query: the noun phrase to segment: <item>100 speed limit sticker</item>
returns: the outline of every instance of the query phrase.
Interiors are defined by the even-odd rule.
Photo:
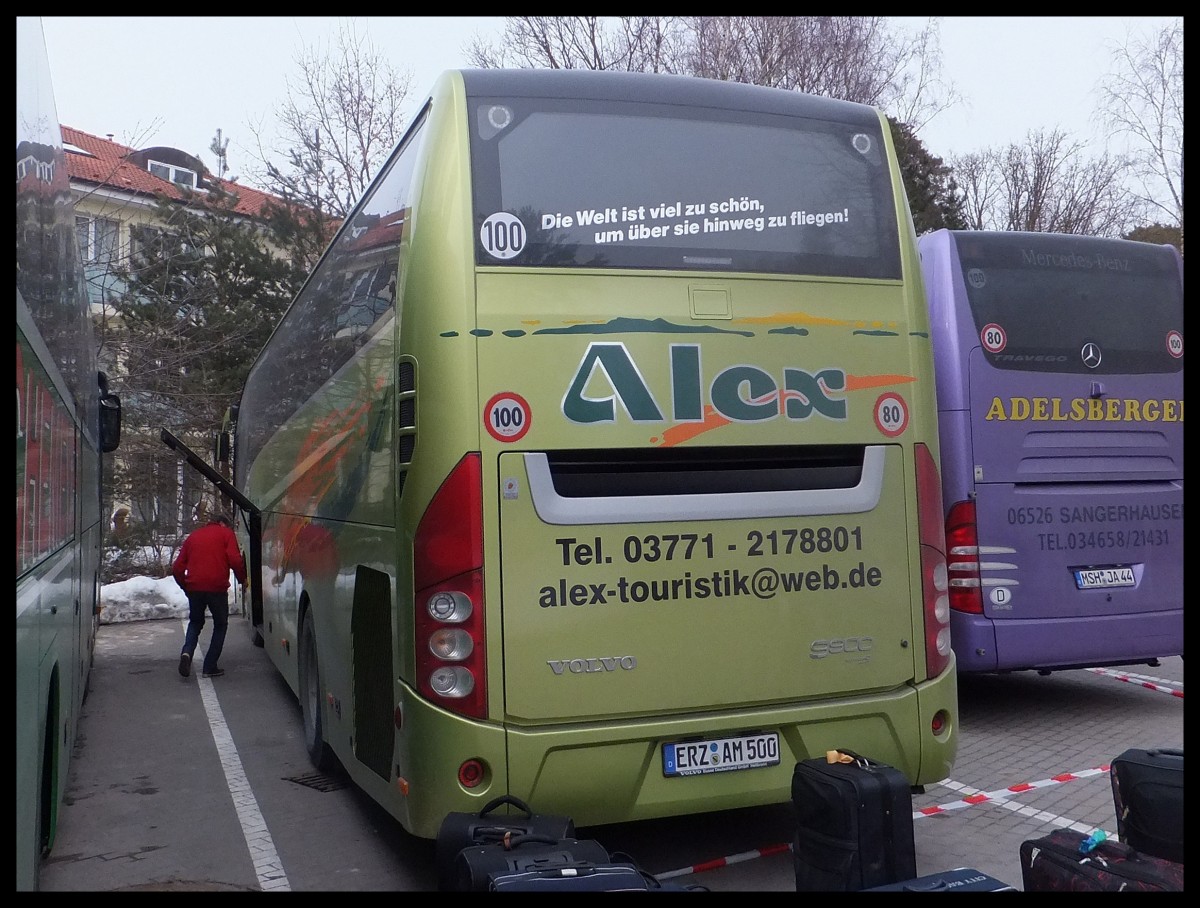
[[[514,442],[525,436],[531,424],[531,411],[528,403],[522,396],[513,392],[506,391],[495,394],[487,403],[483,413],[484,425],[492,437],[501,442]]]

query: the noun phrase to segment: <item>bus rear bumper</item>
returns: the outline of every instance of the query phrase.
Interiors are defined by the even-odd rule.
[[[1183,654],[1183,609],[1172,610],[1128,615],[1022,620],[1012,619],[998,620],[955,612],[951,616],[951,634],[959,671],[965,673],[1028,670],[1053,670],[1144,663],[1157,658]]]
[[[650,723],[626,722],[600,726],[508,731],[510,790],[521,793],[539,811],[569,814],[579,826],[594,825],[790,802],[794,766],[801,760],[823,755],[830,749],[847,748],[899,768],[917,786],[946,779],[955,757],[957,745],[957,683],[953,667],[939,678],[920,687],[805,706],[708,715]],[[779,731],[781,760],[775,766],[681,777],[663,775],[663,743],[692,739],[710,740],[758,731]],[[931,717],[940,710],[947,723],[937,734],[932,733]]]

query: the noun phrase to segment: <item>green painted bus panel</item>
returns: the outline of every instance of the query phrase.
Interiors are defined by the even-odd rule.
[[[558,526],[539,520],[529,493],[529,481],[519,455],[505,453],[499,461],[500,484],[518,489],[500,502],[503,593],[506,715],[516,723],[562,722],[682,713],[719,705],[728,708],[790,703],[896,689],[915,676],[914,659],[924,651],[912,641],[920,620],[920,602],[913,599],[905,516],[902,450],[888,445],[882,500],[871,511],[857,514]]]

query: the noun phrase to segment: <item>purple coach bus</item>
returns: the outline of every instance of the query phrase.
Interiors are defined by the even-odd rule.
[[[1115,239],[1047,233],[937,230],[918,240],[934,348],[949,573],[952,641],[959,672],[1039,671],[1145,663],[1183,652],[1183,265],[1176,247]]]

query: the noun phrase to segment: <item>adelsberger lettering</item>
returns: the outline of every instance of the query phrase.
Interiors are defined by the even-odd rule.
[[[814,374],[798,368],[783,368],[781,382],[764,369],[748,364],[733,365],[717,373],[705,387],[699,345],[675,344],[670,347],[671,387],[663,390],[672,402],[671,418],[676,422],[702,422],[706,404],[731,421],[752,422],[777,418],[781,412],[779,398],[787,393],[782,415],[791,420],[804,420],[815,414],[839,421],[847,418],[847,402],[830,395],[846,389],[846,373],[839,369],[824,369]],[[562,414],[572,422],[584,424],[616,422],[618,401],[634,422],[662,422],[665,418],[654,394],[623,342],[594,342],[589,345],[562,400]],[[586,396],[584,391],[594,379],[606,381],[610,393],[604,396]]]
[[[1005,399],[994,397],[985,417],[987,421],[1055,421],[1086,422],[1158,422],[1171,423],[1184,421],[1184,401],[1180,399],[1146,400],[1113,398],[1105,400],[1094,398],[1078,398],[1070,399],[1039,397],[1030,398],[1016,397]]]

